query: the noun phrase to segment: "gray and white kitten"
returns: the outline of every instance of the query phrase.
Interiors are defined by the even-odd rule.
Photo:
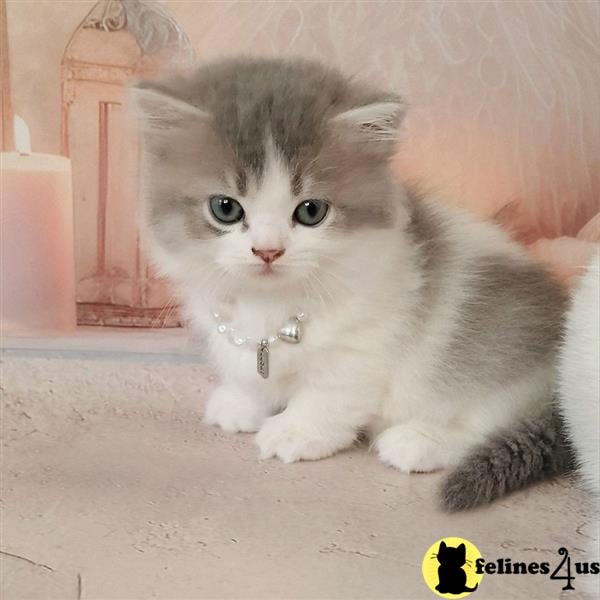
[[[207,333],[222,382],[207,404],[205,420],[228,431],[255,432],[261,458],[278,457],[285,462],[321,459],[353,445],[360,432],[367,432],[381,460],[407,473],[456,467],[443,487],[443,504],[450,510],[473,506],[567,467],[568,459],[551,405],[556,356],[566,301],[559,287],[498,228],[420,196],[394,179],[388,164],[396,149],[405,107],[399,96],[355,83],[334,70],[306,60],[226,60],[200,68],[193,76],[139,84],[134,92],[144,140],[142,221],[147,246],[156,263],[177,285],[193,323]],[[308,316],[300,345],[272,344],[268,380],[257,375],[255,343],[237,346],[217,332],[211,311],[217,310],[241,338],[261,339],[272,335],[299,310]]]

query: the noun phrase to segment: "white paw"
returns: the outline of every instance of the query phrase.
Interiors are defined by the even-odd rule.
[[[440,440],[435,438],[434,433],[428,434],[426,429],[406,423],[392,427],[382,432],[375,440],[375,447],[382,462],[397,468],[404,472],[428,472],[443,468],[449,465],[448,449]]]
[[[227,432],[257,432],[268,416],[266,405],[246,394],[239,387],[225,385],[216,389],[206,404],[204,420],[207,424],[217,425]]]
[[[291,416],[287,411],[266,420],[256,437],[256,442],[259,447],[261,458],[279,457],[285,464],[302,460],[316,460],[330,456],[341,449],[351,446],[354,441],[355,435],[354,431],[340,428],[334,430],[323,427],[321,422],[318,427],[303,419],[298,414]]]

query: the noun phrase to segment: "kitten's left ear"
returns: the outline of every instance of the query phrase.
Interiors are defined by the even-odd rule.
[[[400,137],[401,127],[406,111],[406,105],[399,97],[388,100],[369,104],[345,111],[332,118],[330,123],[344,138],[357,142],[364,149],[371,154],[382,157],[390,157],[395,151]]]
[[[163,133],[179,128],[186,128],[191,122],[206,121],[210,119],[210,114],[157,88],[151,87],[152,84],[141,82],[130,89],[131,106],[139,121],[144,134]]]

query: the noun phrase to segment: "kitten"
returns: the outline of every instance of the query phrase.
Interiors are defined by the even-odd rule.
[[[222,383],[207,403],[205,421],[229,431],[256,432],[261,458],[276,457],[285,462],[321,459],[353,445],[359,432],[367,431],[381,460],[405,472],[420,472],[459,466],[444,487],[443,503],[449,510],[473,506],[566,467],[568,460],[550,403],[557,348],[566,301],[559,287],[498,228],[425,198],[395,180],[388,165],[396,149],[406,105],[397,95],[365,87],[320,64],[301,60],[243,59],[207,64],[190,77],[141,83],[133,90],[144,138],[142,219],[144,238],[155,263],[177,284],[191,321],[207,333]],[[306,314],[303,340],[295,345],[278,341],[268,346],[269,378],[257,374],[257,341],[273,334],[300,311]],[[218,331],[210,311],[220,312],[221,326],[240,347]]]
[[[595,510],[593,517],[592,541],[590,547],[590,561],[598,560],[600,556],[600,527],[598,520],[600,513],[600,249],[595,255],[579,284],[575,293],[572,309],[568,315],[565,339],[560,355],[559,372],[559,385],[561,408],[569,437],[576,453],[579,472],[591,495]],[[598,594],[598,582],[594,581],[595,586],[594,591]]]
[[[466,562],[466,548],[463,542],[457,547],[447,546],[445,542],[441,540],[437,555],[437,559],[440,564],[438,568],[438,574],[439,582],[435,589],[441,594],[461,594],[475,591],[478,586],[477,582],[473,588],[466,587],[467,576],[463,568]]]

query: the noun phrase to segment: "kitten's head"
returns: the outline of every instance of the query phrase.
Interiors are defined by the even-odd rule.
[[[398,192],[387,167],[394,150],[405,106],[398,97],[352,83],[337,72],[312,62],[296,60],[233,60],[201,67],[192,77],[140,83],[133,92],[142,127],[144,148],[143,219],[152,255],[167,274],[221,295],[237,291],[291,293],[314,291],[315,282],[325,285],[340,279],[340,271],[356,262],[385,231],[390,231],[399,216]]]
[[[466,545],[463,543],[456,547],[447,546],[443,540],[440,544],[437,555],[438,561],[442,564],[449,567],[462,567],[466,561]]]

